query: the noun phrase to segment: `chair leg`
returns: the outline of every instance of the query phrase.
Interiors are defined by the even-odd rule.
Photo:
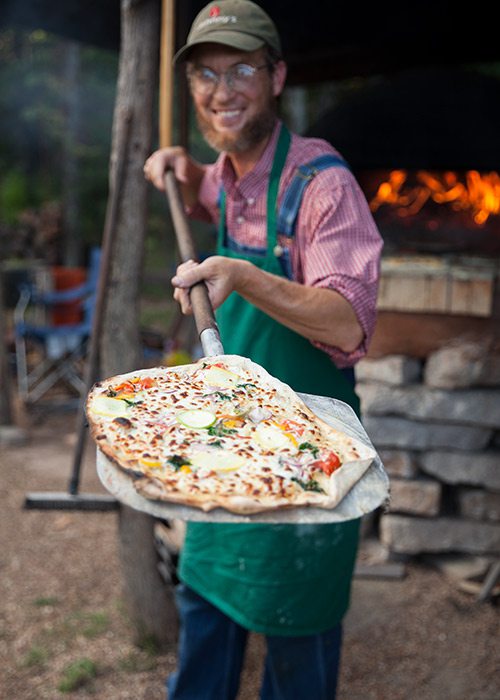
[[[26,351],[25,343],[17,334],[15,339],[16,361],[16,371],[18,391],[23,401],[27,401],[29,390],[29,383],[27,366]]]
[[[47,391],[55,385],[60,378],[64,375],[65,369],[62,367],[55,367],[53,371],[48,374],[32,388],[29,390],[27,401],[30,403],[34,403],[40,399]]]
[[[76,391],[81,396],[85,390],[86,384],[78,372],[75,368],[75,363],[84,357],[85,353],[85,344],[80,344],[75,349],[64,356],[55,360],[45,360],[28,375],[26,402],[35,403],[51,388],[60,380],[64,381]]]
[[[75,362],[79,359],[77,358],[70,363],[68,363],[64,368],[64,373],[61,377],[63,380],[80,394],[84,394],[83,393],[86,387],[85,382],[75,368]]]

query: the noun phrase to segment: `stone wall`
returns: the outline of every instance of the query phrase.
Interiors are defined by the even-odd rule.
[[[433,353],[423,360],[401,355],[386,356],[380,359],[364,359],[357,367],[358,392],[361,399],[363,423],[384,464],[391,481],[391,498],[388,511],[380,514],[376,525],[378,537],[391,553],[402,555],[451,552],[469,554],[498,554],[500,550],[500,355],[496,348],[476,342],[456,340]]]

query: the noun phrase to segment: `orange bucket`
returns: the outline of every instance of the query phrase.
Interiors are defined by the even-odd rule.
[[[82,285],[86,279],[86,268],[74,267],[55,266],[51,268],[54,287],[54,291],[65,291]],[[79,324],[83,319],[83,314],[81,300],[79,299],[67,303],[55,304],[52,310],[52,323],[55,325],[60,325]]]

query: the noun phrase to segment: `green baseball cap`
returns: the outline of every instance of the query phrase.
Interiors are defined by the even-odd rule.
[[[275,24],[262,8],[249,0],[220,0],[211,2],[200,11],[193,22],[185,44],[174,56],[174,63],[188,59],[189,51],[196,45],[208,42],[221,44],[245,51],[254,51],[267,44],[281,55],[281,42]]]

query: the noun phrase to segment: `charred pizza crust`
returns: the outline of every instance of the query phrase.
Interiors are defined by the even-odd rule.
[[[239,514],[249,514],[285,508],[305,506],[334,508],[368,468],[376,454],[371,449],[344,433],[333,428],[313,413],[291,388],[248,359],[239,356],[226,355],[204,359],[192,364],[169,368],[164,367],[142,370],[109,378],[94,385],[87,399],[86,409],[91,435],[100,451],[119,468],[130,476],[137,492],[148,499],[193,506],[204,511],[220,508]]]

